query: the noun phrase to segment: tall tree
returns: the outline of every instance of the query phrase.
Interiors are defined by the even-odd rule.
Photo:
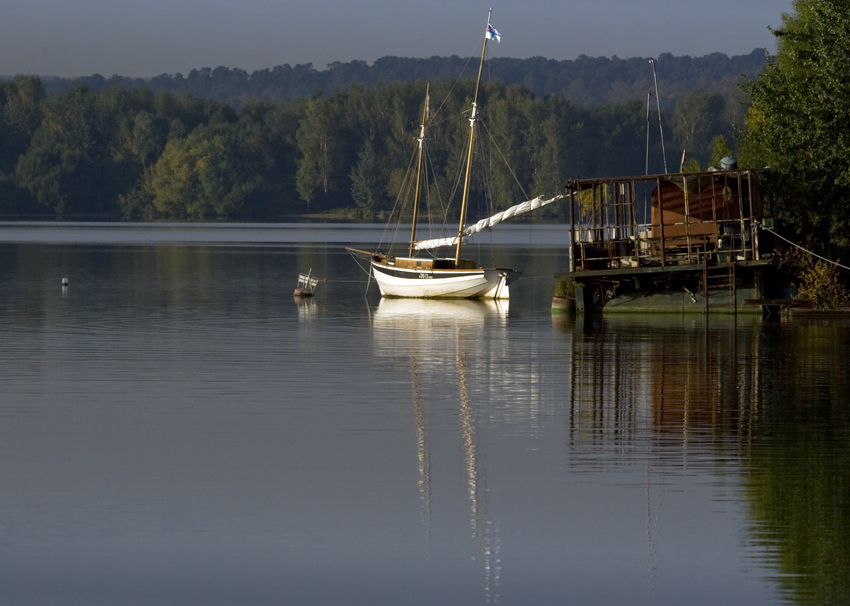
[[[352,184],[351,191],[352,197],[357,207],[368,214],[373,212],[386,203],[386,177],[375,152],[374,139],[370,137],[366,139],[358,155],[358,162],[351,175]]]
[[[324,97],[313,98],[307,105],[304,116],[297,131],[297,140],[301,155],[297,175],[297,186],[299,194],[309,204],[317,199],[324,200],[336,193],[341,193],[348,184],[343,182],[346,174],[343,146],[346,141],[342,126],[342,117],[337,104]]]
[[[579,161],[579,151],[576,146],[570,144],[570,137],[575,134],[576,129],[575,116],[568,102],[562,96],[555,96],[544,100],[543,105],[539,110],[539,117],[534,121],[537,125],[536,130],[533,169],[533,179],[530,194],[549,197],[562,192],[567,179],[578,174],[582,171]]]
[[[794,12],[782,15],[783,27],[773,32],[777,39],[777,55],[770,58],[762,74],[745,84],[745,92],[751,103],[746,119],[746,127],[740,137],[741,160],[746,166],[770,166],[769,191],[774,202],[773,209],[778,219],[796,231],[796,238],[806,241],[832,257],[850,254],[850,69],[850,5],[842,0],[793,0]]]
[[[517,86],[505,89],[491,84],[485,90],[487,102],[478,136],[480,141],[484,142],[491,138],[492,144],[484,144],[489,151],[485,177],[492,199],[493,211],[504,209],[525,199],[530,196],[532,165],[539,142],[536,137],[534,110],[539,104],[527,89]]]
[[[687,150],[689,156],[694,156],[703,161],[707,160],[710,153],[711,139],[724,129],[723,118],[725,107],[725,101],[723,95],[716,93],[696,92],[677,100],[673,123],[673,129],[677,139],[683,149]]]

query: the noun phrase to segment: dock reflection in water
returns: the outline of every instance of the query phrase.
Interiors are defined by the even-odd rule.
[[[634,433],[648,428],[659,444],[680,443],[685,448],[691,440],[703,445],[751,430],[750,422],[758,402],[761,367],[767,361],[760,355],[763,321],[750,317],[718,316],[707,320],[702,316],[652,316],[641,318],[625,316],[579,322],[573,345],[570,392],[574,427],[592,430],[579,435],[582,440],[597,432],[627,440],[636,438]]]

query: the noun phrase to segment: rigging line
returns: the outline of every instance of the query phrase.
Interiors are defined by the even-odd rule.
[[[470,200],[474,200],[476,207],[481,214],[482,210],[482,199],[484,216],[492,215],[495,212],[491,192],[495,191],[493,184],[493,174],[491,157],[485,144],[483,137],[476,138],[473,153],[473,161],[477,170],[475,174],[479,175],[481,187],[481,195],[473,197],[473,190],[470,188]],[[483,125],[483,119],[477,119],[478,124]]]
[[[433,117],[437,116],[445,105],[454,90],[463,77],[463,75],[468,67],[474,56],[470,56],[460,73],[441,102],[436,111],[433,112],[432,119],[426,124],[426,128],[430,127],[433,122]],[[445,121],[451,118],[447,118]]]
[[[439,173],[436,168],[434,160],[431,155],[430,149],[426,147],[426,159],[425,166],[426,174],[430,172],[431,178],[426,180],[427,197],[426,202],[429,213],[429,219],[433,211],[432,204],[431,193],[432,187],[436,194],[436,200],[439,204],[439,209],[445,217],[448,205],[444,202],[439,185],[438,179]],[[433,231],[431,222],[429,221],[429,228]]]
[[[651,90],[647,94],[646,122],[646,170],[645,174],[649,176],[649,160],[650,138],[650,122],[651,100]]]
[[[487,148],[482,137],[478,137],[476,143],[474,156],[480,169],[483,189],[480,196],[475,196],[476,207],[480,215],[483,207],[484,216],[492,216],[496,211],[496,202],[493,193],[497,190],[494,186],[494,174],[491,150]],[[487,228],[489,239],[484,242],[480,239],[475,240],[469,239],[477,246],[480,256],[484,244],[489,243],[489,254],[495,259],[495,250],[492,229]],[[477,120],[479,124],[484,125],[484,118]]]
[[[384,227],[381,237],[379,241],[378,248],[382,248],[387,236],[387,234],[393,222],[397,212],[400,218],[401,213],[400,206],[400,201],[405,195],[406,188],[410,188],[408,184],[410,173],[410,165],[404,176],[395,199],[394,203]],[[396,234],[398,229],[396,226],[392,234]]]
[[[349,251],[350,255],[361,270],[365,273],[371,277],[371,272],[369,269],[365,269],[358,258],[358,257],[363,255],[357,255]],[[349,282],[360,282],[361,281],[352,281]],[[346,281],[344,282],[348,282],[350,281]]]
[[[433,161],[431,157],[429,148],[426,146],[422,148],[424,153],[423,166],[423,170],[424,176],[422,181],[425,195],[425,206],[428,222],[428,238],[434,238],[433,229],[433,223],[432,219],[433,215],[432,192],[432,184],[437,198],[440,198],[439,188],[436,182],[436,172],[433,166]],[[434,254],[428,251],[433,258]]]
[[[463,179],[464,167],[463,157],[461,157],[457,165],[455,177],[455,181],[450,192],[448,202],[446,206],[443,221],[444,225],[448,224],[448,215],[453,200],[456,200],[457,193]],[[468,147],[470,134],[468,132],[465,141],[465,147]]]
[[[491,132],[487,127],[485,122],[481,121],[483,127],[494,146],[499,153],[505,165],[515,180],[518,186],[522,192],[525,199],[530,199],[530,197],[524,189],[512,168],[509,164],[504,154],[496,142]]]
[[[434,173],[433,166],[430,165],[432,161],[427,147],[425,153],[424,165],[423,170],[425,174],[424,182],[425,196],[425,203],[427,212],[428,224],[428,235],[429,239],[434,237],[434,231],[432,219],[433,215],[431,187],[433,178],[428,175]],[[439,198],[439,188],[435,182],[433,188],[436,193],[436,197]],[[430,254],[434,257],[433,253]]]
[[[371,271],[368,273],[368,277],[365,291],[364,292],[364,296],[365,298],[368,294],[369,289],[371,285],[372,276],[372,272]]]
[[[662,119],[660,104],[660,99],[658,93],[658,87],[656,67],[656,59],[650,59],[649,61],[652,66],[655,85],[656,97],[656,101],[658,113],[658,118],[660,133],[662,152],[664,163],[665,174],[668,174],[666,158],[666,153],[664,143]]]
[[[850,271],[850,267],[846,266],[815,253],[801,246],[782,236],[773,230],[768,228],[758,221],[754,221],[754,224],[759,228],[769,232],[806,253],[819,259],[843,269]]]
[[[444,97],[436,111],[432,112],[432,119],[426,124],[426,128],[435,125],[433,118],[437,116],[445,105],[454,90],[463,78],[463,76],[470,64],[477,56],[477,52],[473,51],[468,57],[467,61],[447,93]],[[460,114],[447,118],[436,124],[440,124],[453,118],[457,115],[461,115],[470,111],[469,109]],[[485,60],[488,64],[488,72],[490,68],[489,61],[490,54],[488,53]],[[490,78],[488,74],[488,79]]]
[[[379,241],[378,248],[382,247],[390,227],[393,222],[392,220],[398,210],[398,218],[393,233],[393,240],[394,240],[399,228],[398,224],[401,220],[401,210],[400,203],[402,198],[409,193],[412,180],[411,175],[413,162],[416,156],[415,148],[412,153],[406,173],[390,214],[389,219],[385,225],[381,237]]]
[[[458,112],[439,121],[430,120],[426,125],[426,130],[429,130],[445,123],[450,122],[460,117],[469,112],[469,110],[462,110]]]
[[[492,150],[486,147],[483,138],[477,138],[476,155],[481,170],[483,186],[483,207],[485,212],[485,216],[492,216],[496,211],[496,200],[493,194],[496,190],[494,185],[495,173],[493,166],[493,157]],[[495,258],[495,250],[492,231],[491,229],[487,229],[489,236],[489,245],[491,258]],[[486,128],[485,121],[483,118],[477,121]],[[480,239],[477,243],[479,251],[483,248]],[[479,210],[481,206],[479,199]],[[493,145],[497,147],[494,141]]]

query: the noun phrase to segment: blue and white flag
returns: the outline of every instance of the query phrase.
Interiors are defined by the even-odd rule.
[[[488,23],[486,34],[486,38],[489,40],[495,39],[496,43],[500,43],[501,34],[491,25]]]

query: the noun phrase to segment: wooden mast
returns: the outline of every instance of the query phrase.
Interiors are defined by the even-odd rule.
[[[425,126],[428,119],[429,105],[429,82],[426,86],[426,95],[421,124],[420,125],[420,134],[417,140],[419,144],[418,152],[417,173],[413,210],[412,225],[412,229],[408,256],[413,256],[416,236],[421,185],[424,139],[425,141]]]
[[[478,74],[475,89],[471,113],[469,120],[470,124],[469,144],[464,185],[455,259],[455,265],[459,265],[460,259],[464,226],[467,212],[471,167],[475,128],[475,124],[477,120],[477,101],[485,56],[488,37],[487,31],[489,30],[492,9],[488,10],[487,29],[485,34]]]

